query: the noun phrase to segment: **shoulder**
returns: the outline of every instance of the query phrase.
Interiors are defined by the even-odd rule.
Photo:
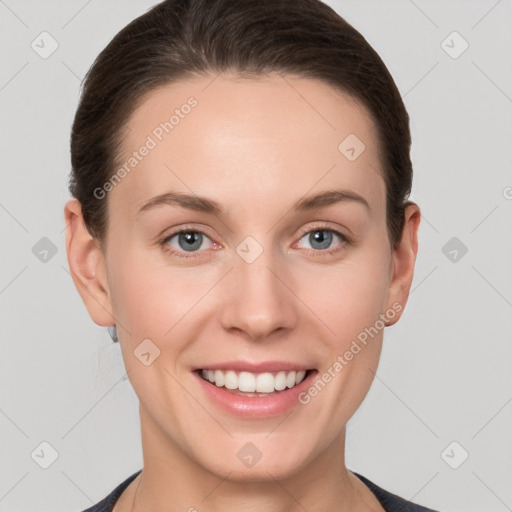
[[[116,502],[119,498],[123,492],[134,479],[139,475],[142,470],[140,470],[130,476],[116,487],[114,490],[103,499],[95,505],[83,511],[84,512],[111,512]]]
[[[391,493],[383,489],[367,478],[353,471],[350,471],[355,475],[366,484],[366,485],[373,493],[387,512],[439,512],[432,509],[416,504],[401,497]]]

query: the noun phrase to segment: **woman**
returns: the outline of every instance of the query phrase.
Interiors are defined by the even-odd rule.
[[[160,3],[122,29],[97,58],[87,76],[72,131],[71,199],[65,206],[67,256],[73,279],[93,321],[109,328],[120,345],[127,374],[139,399],[144,465],[89,511],[253,510],[430,511],[390,493],[345,466],[345,426],[367,394],[378,366],[384,328],[397,322],[407,302],[415,264],[420,209],[408,199],[412,180],[408,115],[393,80],[380,58],[357,31],[319,0],[269,0],[170,0]]]

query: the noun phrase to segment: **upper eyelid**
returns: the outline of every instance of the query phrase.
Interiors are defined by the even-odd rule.
[[[300,231],[300,235],[301,237],[311,232],[316,231],[321,231],[321,230],[334,232],[344,236],[341,229],[332,227],[326,224],[325,225],[321,224],[319,224],[319,225],[311,227],[305,229]]]
[[[195,232],[203,234],[211,238],[211,237],[208,233],[209,229],[205,227],[197,227],[192,225],[184,224],[183,226],[178,229],[175,230],[171,229],[168,235],[163,234],[161,235],[165,238],[163,239],[168,238],[174,236],[181,233],[191,232]]]

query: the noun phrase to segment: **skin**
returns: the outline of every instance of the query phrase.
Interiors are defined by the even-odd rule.
[[[146,510],[271,511],[383,511],[371,491],[345,467],[345,425],[367,395],[379,362],[384,328],[306,405],[297,403],[290,414],[266,419],[239,418],[222,411],[207,398],[190,369],[229,360],[263,361],[284,360],[326,372],[359,334],[396,303],[403,307],[386,325],[397,322],[408,299],[418,247],[419,208],[415,203],[406,208],[403,236],[396,250],[391,248],[385,221],[385,187],[375,127],[366,110],[350,97],[317,80],[271,74],[247,80],[227,73],[216,76],[197,77],[159,88],[146,96],[130,118],[120,161],[124,162],[171,113],[193,95],[199,103],[108,195],[108,237],[104,253],[85,228],[79,204],[74,198],[65,205],[67,255],[71,275],[92,319],[100,326],[117,325],[122,355],[130,381],[139,399],[144,469],[118,500],[115,511]],[[153,197],[169,190],[213,198],[228,210],[225,215],[215,215],[162,204],[137,217],[138,209]],[[291,209],[302,196],[335,189],[350,190],[366,198],[371,210],[354,201],[342,201],[325,208],[299,213]],[[177,236],[159,246],[160,240],[185,227],[205,234],[201,248],[187,253]],[[353,132],[367,147],[355,161],[349,161],[338,149],[338,144]],[[264,250],[252,264],[239,257],[235,248],[248,236],[252,236]],[[132,352],[148,337],[160,350],[160,356],[146,367]],[[249,441],[262,452],[262,459],[249,470],[235,455]],[[326,250],[309,237],[319,229],[334,229],[349,238],[348,244],[334,236]],[[197,255],[193,260],[166,253],[165,245],[186,256]]]

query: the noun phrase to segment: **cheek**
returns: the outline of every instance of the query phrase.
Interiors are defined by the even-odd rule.
[[[208,270],[198,267],[194,269],[165,264],[165,259],[158,256],[153,258],[142,252],[112,255],[117,264],[111,266],[113,272],[109,272],[109,281],[111,285],[113,310],[116,318],[128,331],[133,345],[145,338],[154,339],[156,343],[162,345],[173,338],[173,347],[178,348],[174,334],[179,332],[182,325],[187,323],[204,309],[204,305],[199,301],[214,284],[217,278],[213,269]]]
[[[144,259],[128,249],[123,251],[121,245],[117,245],[113,242],[114,249],[111,254],[111,261],[109,267],[109,281],[111,292],[111,299],[114,315],[120,326],[129,332],[129,336],[134,344],[138,339],[157,335],[161,336],[164,331],[164,324],[170,322],[173,308],[169,298],[175,291],[162,280],[162,273],[158,271]],[[168,310],[169,318],[166,318],[165,310]]]
[[[330,334],[324,338],[326,351],[322,360],[319,377],[325,384],[316,386],[305,399],[311,401],[312,411],[311,415],[320,417],[324,408],[327,421],[332,427],[332,436],[336,435],[336,425],[345,424],[358,408],[369,390],[380,358],[384,328],[380,315],[385,312],[388,279],[387,268],[388,261],[382,257],[382,251],[373,248],[366,251],[361,251],[354,260],[327,273],[316,275],[316,292],[312,298],[313,310],[329,328]],[[314,276],[308,276],[310,286],[315,281]],[[315,393],[322,396],[318,401],[314,397]]]
[[[327,326],[340,349],[367,327],[373,325],[385,308],[389,283],[388,278],[388,270],[389,259],[382,257],[383,249],[369,248],[367,250],[358,252],[340,264],[330,267],[320,267],[316,270],[309,269],[302,279],[302,286],[298,296],[307,298],[306,303],[314,314]]]

